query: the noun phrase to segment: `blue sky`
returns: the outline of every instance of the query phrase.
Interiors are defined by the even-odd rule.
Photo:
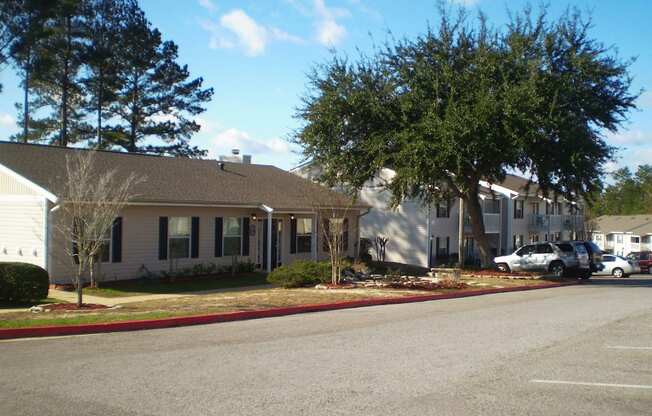
[[[356,47],[366,51],[383,42],[389,29],[396,37],[413,36],[423,32],[429,21],[437,22],[437,13],[434,0],[413,0],[402,2],[386,0],[140,0],[140,4],[153,24],[161,30],[165,38],[179,43],[180,62],[188,64],[193,76],[203,76],[206,85],[216,89],[213,100],[199,119],[203,130],[192,139],[197,145],[210,150],[211,156],[228,153],[231,148],[238,147],[245,153],[253,154],[254,162],[274,164],[283,168],[291,168],[302,159],[295,148],[286,141],[299,122],[292,117],[306,89],[306,74],[314,64],[322,62],[329,57],[329,49],[333,48],[340,53],[355,55]],[[618,134],[609,136],[609,142],[621,148],[612,166],[635,166],[641,163],[652,163],[652,49],[649,44],[652,39],[652,8],[645,0],[558,1],[550,0],[553,17],[570,5],[593,11],[595,28],[591,34],[608,45],[614,45],[623,57],[637,56],[637,62],[631,67],[635,90],[644,89],[648,91],[638,100],[640,109],[630,114],[630,120]],[[0,75],[4,90],[0,97],[0,138],[16,133],[14,103],[21,97],[11,68],[4,68]],[[503,24],[507,18],[507,8],[520,9],[527,2],[518,0],[457,0],[457,4],[465,4],[472,10],[482,9],[494,24]]]

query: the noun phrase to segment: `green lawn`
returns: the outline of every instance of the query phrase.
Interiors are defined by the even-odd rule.
[[[17,328],[64,325],[87,324],[126,321],[130,321],[154,319],[159,319],[182,315],[188,315],[181,312],[156,311],[139,314],[99,314],[72,316],[68,315],[64,316],[56,316],[45,318],[36,317],[32,319],[31,318],[6,320],[2,319],[2,315],[0,315],[0,328]]]
[[[0,309],[28,308],[37,305],[52,303],[62,303],[63,301],[53,298],[44,299],[32,302],[25,302],[13,303],[6,301],[0,301]]]
[[[218,275],[209,277],[199,277],[191,280],[171,282],[149,281],[142,279],[114,282],[101,283],[98,289],[84,288],[84,294],[102,297],[120,297],[153,294],[166,294],[230,288],[268,284],[265,273],[255,272],[250,273],[243,273],[232,276],[229,274]]]

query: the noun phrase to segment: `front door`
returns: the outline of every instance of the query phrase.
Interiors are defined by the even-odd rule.
[[[281,244],[282,220],[276,219],[272,219],[271,260],[271,264],[272,270],[281,265],[281,257],[282,249]],[[263,232],[258,234],[263,237],[262,245],[262,263],[261,268],[265,271],[267,267],[268,249],[268,226],[269,220],[266,219],[262,221]]]

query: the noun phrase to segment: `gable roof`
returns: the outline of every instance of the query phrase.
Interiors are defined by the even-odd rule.
[[[652,214],[646,214],[642,215],[607,215],[596,218],[591,225],[592,231],[598,231],[606,234],[615,232],[624,233],[630,233],[638,235],[643,235],[652,234]]]
[[[264,204],[277,210],[313,209],[314,201],[326,201],[333,206],[348,206],[351,200],[345,196],[278,168],[268,165],[233,163],[202,159],[180,158],[98,150],[93,164],[98,173],[116,170],[119,179],[133,173],[145,180],[134,186],[134,203],[243,206],[257,207]],[[58,197],[64,197],[67,156],[76,152],[86,152],[90,150],[0,141],[0,164]],[[224,163],[224,170],[220,169],[218,163]]]

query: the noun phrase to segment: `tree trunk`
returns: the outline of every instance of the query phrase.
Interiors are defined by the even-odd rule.
[[[62,125],[60,135],[60,146],[66,147],[68,143],[68,106],[69,84],[69,68],[71,57],[71,19],[69,15],[66,19],[66,45],[67,51],[64,60],[64,67],[62,83],[61,115],[62,119]]]
[[[484,220],[477,189],[472,188],[465,197],[465,205],[467,205],[467,211],[469,215],[472,229],[472,234],[474,239],[477,243],[480,251],[481,261],[482,268],[491,265],[491,251],[486,233],[485,232]]]
[[[80,257],[80,259],[77,272],[77,288],[76,286],[77,294],[77,307],[80,308],[82,307],[82,291],[83,287],[82,276],[83,269],[82,260]]]
[[[24,89],[24,109],[23,132],[23,142],[26,143],[28,142],[29,126],[29,85],[31,73],[30,68],[30,64],[28,63],[25,68]]]
[[[102,148],[102,103],[103,99],[102,95],[103,91],[103,81],[102,83],[103,72],[101,68],[99,69],[98,80],[97,105],[97,148],[100,149]]]

